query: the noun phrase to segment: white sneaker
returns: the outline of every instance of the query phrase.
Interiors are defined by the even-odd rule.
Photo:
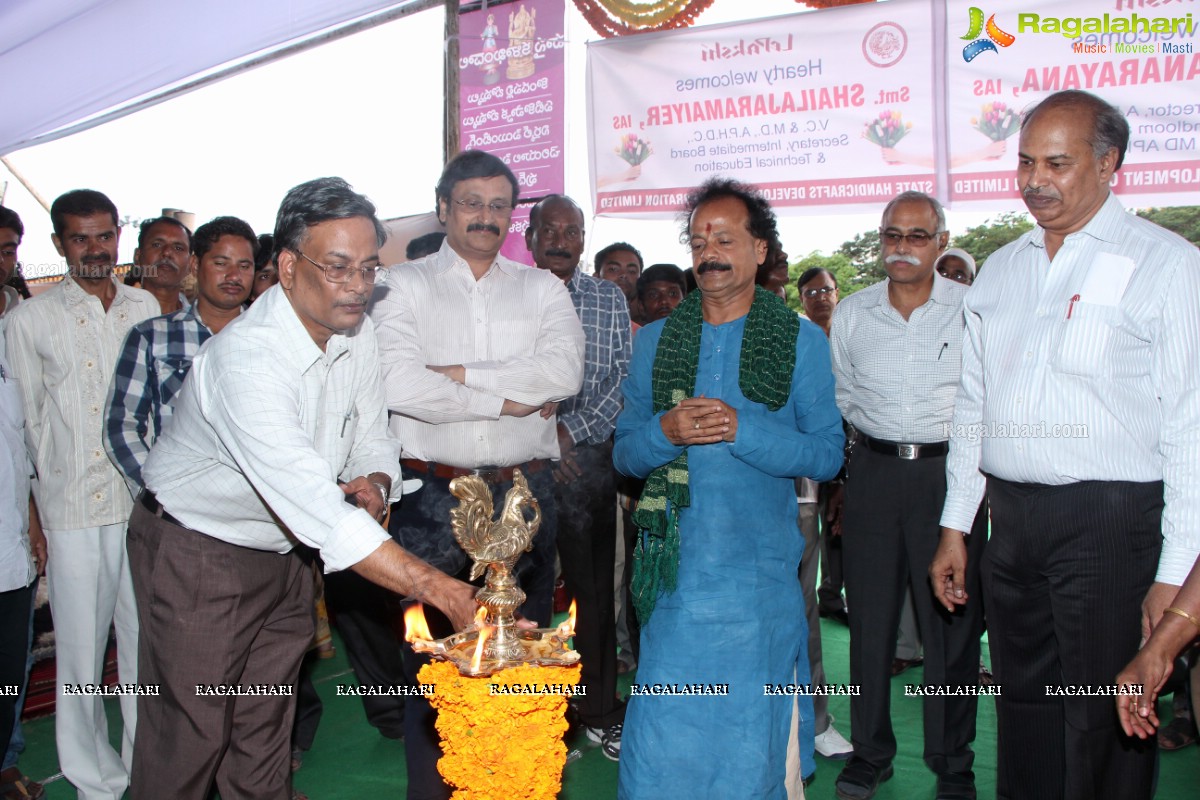
[[[605,756],[613,761],[619,761],[621,749],[622,724],[618,723],[606,728],[585,726],[586,735],[589,740],[600,745]]]
[[[847,760],[853,753],[853,747],[836,729],[833,724],[834,719],[830,716],[830,723],[824,732],[815,736],[815,748],[817,753],[826,758],[834,760]]]

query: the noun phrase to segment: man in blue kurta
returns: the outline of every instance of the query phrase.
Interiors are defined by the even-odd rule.
[[[841,467],[843,436],[826,341],[820,329],[797,316],[776,297],[754,286],[755,273],[777,231],[774,213],[755,189],[715,178],[690,194],[683,239],[689,243],[698,287],[666,320],[645,326],[636,339],[614,451],[615,466],[625,474],[648,479],[634,520],[641,530],[635,556],[634,601],[643,624],[640,666],[626,721],[619,790],[621,800],[677,796],[682,790],[697,798],[757,798],[783,800],[800,782],[784,768],[789,736],[799,740],[805,777],[812,774],[812,706],[771,688],[808,682],[805,612],[797,572],[803,545],[796,528],[797,503],[792,478],[831,479]]]

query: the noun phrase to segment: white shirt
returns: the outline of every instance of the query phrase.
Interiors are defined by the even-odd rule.
[[[31,554],[28,536],[28,519],[31,467],[24,441],[24,420],[18,383],[4,354],[4,332],[0,324],[0,593],[27,587],[36,577],[36,568]]]
[[[404,456],[466,468],[517,465],[536,458],[559,458],[555,418],[543,419],[538,412],[522,418],[499,415],[505,399],[535,406],[577,395],[583,380],[584,333],[565,284],[548,271],[531,268],[498,255],[486,274],[476,282],[468,264],[445,243],[438,253],[392,268],[374,295],[369,313],[377,326],[387,406],[392,411],[391,430],[401,439]],[[465,385],[426,369],[426,365],[464,365]]]
[[[1174,234],[1124,211],[1112,194],[1082,230],[1067,236],[1052,262],[1047,258],[1043,228],[1036,228],[992,255],[967,295],[963,369],[947,467],[948,495],[941,524],[968,531],[984,490],[983,472],[1011,481],[1057,485],[1083,481],[1164,481],[1163,549],[1157,578],[1162,582],[1180,585],[1200,553],[1200,264],[1198,249]]]
[[[27,409],[26,440],[39,479],[34,489],[43,526],[48,530],[73,530],[127,522],[133,503],[122,477],[109,460],[103,444],[103,411],[109,385],[124,338],[133,325],[161,313],[157,300],[147,292],[115,282],[116,295],[106,314],[100,299],[84,291],[69,275],[44,293],[21,303],[6,318],[8,356],[22,391],[23,408]]]
[[[911,313],[907,322],[889,300],[887,279],[840,300],[834,311],[830,333],[837,404],[844,418],[859,431],[873,438],[906,443],[930,443],[947,441],[961,371],[962,303],[967,287],[934,273],[930,299]]]
[[[17,305],[22,299],[21,295],[13,287],[6,285],[1,285],[0,290],[5,298],[5,305],[3,309],[0,309],[0,329],[5,325],[4,321],[8,315]]]
[[[236,322],[201,347],[176,401],[171,423],[155,442],[143,469],[143,479],[165,509],[189,528],[238,546],[282,553],[290,551],[298,540],[320,550],[328,572],[340,570],[362,561],[390,537],[366,511],[347,504],[336,482],[379,472],[391,476],[394,496],[399,497],[398,443],[388,435],[373,324],[367,319],[350,335],[333,335],[322,353],[303,326],[283,289],[274,289],[262,295]]]

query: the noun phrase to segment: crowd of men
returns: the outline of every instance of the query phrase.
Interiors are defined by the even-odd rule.
[[[571,198],[553,194],[532,204],[525,239],[535,270],[499,255],[519,198],[517,179],[499,157],[468,150],[447,163],[434,193],[442,233],[411,242],[408,262],[385,269],[379,253],[387,235],[370,201],[337,177],[311,180],[287,192],[270,238],[227,216],[190,230],[169,216],[144,222],[134,254],[136,288],[113,279],[121,230],[115,205],[99,191],[71,190],[52,204],[53,240],[70,274],[35,299],[0,294],[0,557],[0,683],[25,686],[33,586],[44,568],[56,630],[58,756],[65,778],[85,798],[293,797],[294,728],[312,700],[236,687],[295,687],[314,634],[314,557],[319,557],[350,661],[363,685],[412,685],[426,660],[394,637],[395,608],[423,602],[434,637],[475,624],[469,562],[449,529],[452,479],[477,474],[501,495],[521,470],[542,511],[542,530],[517,565],[527,620],[550,624],[556,578],[578,602],[577,638],[585,689],[571,709],[584,734],[620,765],[618,797],[798,798],[817,775],[816,754],[843,763],[832,789],[843,800],[868,800],[895,771],[889,680],[900,666],[924,661],[924,756],[939,800],[972,800],[981,637],[986,619],[998,693],[998,798],[1150,798],[1156,778],[1149,709],[1112,700],[1049,688],[1110,686],[1165,614],[1200,626],[1179,590],[1200,554],[1200,405],[1200,254],[1184,240],[1125,212],[1108,188],[1130,138],[1123,116],[1097,96],[1071,90],[1050,96],[1023,117],[1017,181],[1037,227],[990,257],[984,268],[950,242],[942,205],[922,192],[902,192],[882,209],[879,256],[888,278],[839,301],[836,275],[812,268],[797,279],[803,318],[781,301],[788,268],[772,208],[752,185],[714,178],[690,193],[680,228],[692,265],[651,264],[627,241],[604,246],[585,270],[585,214]],[[367,719],[385,736],[405,739],[409,800],[447,799],[433,708],[419,695],[363,700]],[[826,695],[763,688],[825,685],[820,616],[850,626],[850,740],[836,730]],[[157,691],[121,697],[121,751],[110,744],[102,697],[65,690],[98,683],[111,628],[116,628],[119,683]],[[18,767],[20,698],[0,692],[1,796],[43,796]],[[12,273],[23,228],[17,215],[0,207],[0,278]],[[700,698],[667,691],[621,699],[616,676],[635,668],[638,685],[718,687]],[[919,639],[924,655],[898,658],[897,633]]]

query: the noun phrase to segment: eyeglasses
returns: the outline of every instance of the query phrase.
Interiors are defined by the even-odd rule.
[[[825,296],[837,292],[837,287],[829,286],[824,287],[804,290],[802,293],[805,298],[812,299],[816,298],[820,296]]]
[[[512,212],[513,206],[507,203],[496,201],[486,203],[476,199],[452,199],[452,201],[472,214],[479,214],[485,207],[498,216],[506,215]]]
[[[339,264],[325,265],[315,261],[302,252],[296,250],[298,254],[322,271],[327,281],[333,284],[349,284],[356,273],[361,272],[365,283],[372,286],[376,281],[377,275],[385,269],[380,265],[357,267],[346,264]]]
[[[881,231],[880,234],[881,241],[888,245],[894,246],[899,244],[902,240],[906,240],[909,245],[915,248],[922,248],[928,245],[938,234],[931,234],[924,231],[916,231],[906,234],[899,233],[894,231]]]

